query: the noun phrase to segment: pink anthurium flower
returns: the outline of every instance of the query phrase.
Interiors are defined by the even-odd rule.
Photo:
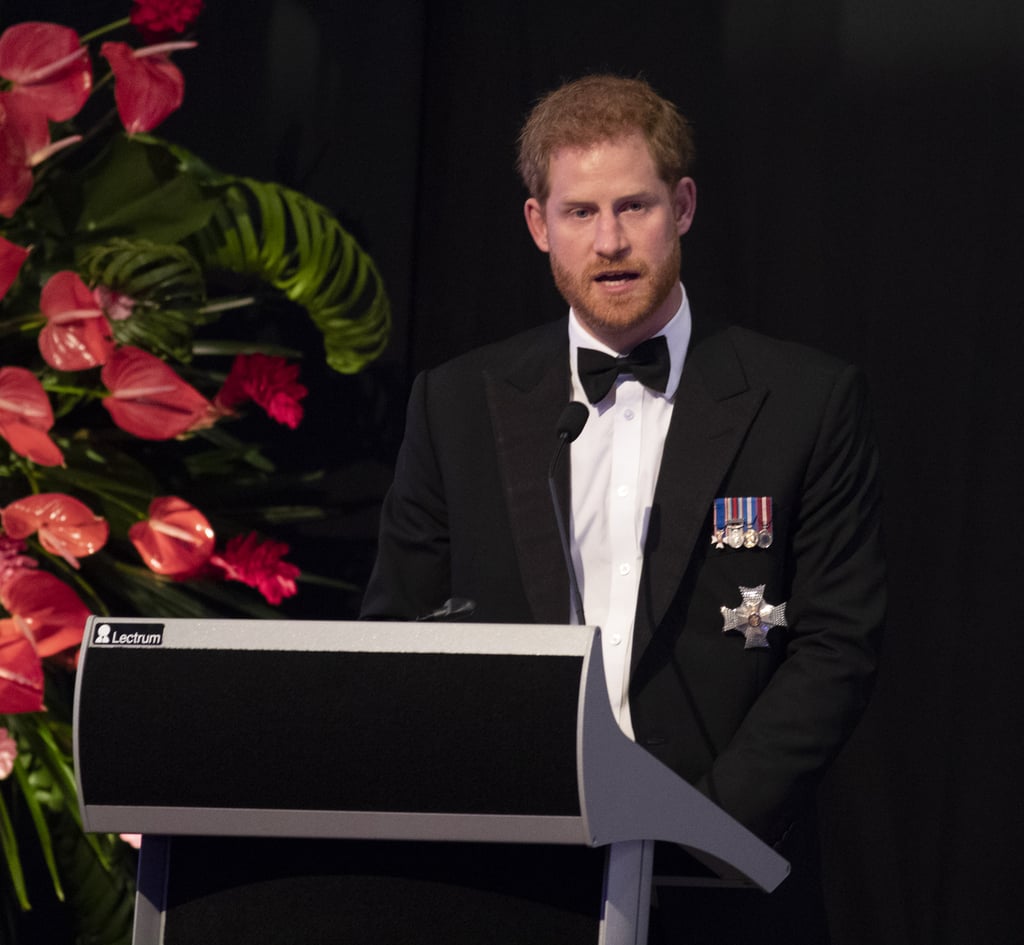
[[[49,400],[40,382],[32,372],[23,367],[0,367],[0,434],[17,454],[21,455],[40,465],[54,466],[63,464],[63,454],[50,438],[48,432],[53,426],[54,420]]]
[[[112,394],[102,402],[118,427],[143,439],[160,440],[170,439],[202,424],[212,411],[212,405],[159,358],[135,347],[127,346],[115,351],[101,371],[101,379]]]
[[[21,629],[14,618],[0,619],[0,714],[9,714],[40,711],[43,706],[44,679],[41,661],[33,641]],[[0,727],[0,779],[7,777],[12,769],[17,750],[9,737],[6,729]]]
[[[48,119],[42,112],[35,110],[32,103],[20,100],[10,92],[0,92],[0,215],[11,217],[30,194],[34,181],[32,169],[60,150],[82,139],[77,134],[51,143]]]
[[[36,532],[44,549],[63,558],[74,568],[80,567],[77,559],[97,552],[105,545],[110,530],[105,519],[97,515],[78,499],[61,493],[42,493],[23,497],[12,502],[0,512],[0,521],[8,537],[14,539],[23,539]]]
[[[215,544],[215,533],[202,513],[184,500],[175,496],[156,497],[149,506],[147,520],[134,524],[129,530],[129,537],[146,565],[156,573],[178,578],[189,576],[200,571],[210,558]]]
[[[40,657],[52,656],[80,644],[89,610],[71,587],[46,570],[22,571],[7,583],[0,594],[0,600],[22,629],[32,636]]]
[[[13,243],[0,236],[0,299],[2,299],[16,279],[22,265],[30,253],[32,248],[24,248]]]
[[[39,564],[34,558],[24,553],[27,548],[25,541],[15,540],[6,535],[0,534],[0,595],[6,583],[23,570],[36,568]]]
[[[123,42],[105,42],[99,52],[108,60],[115,79],[115,99],[119,116],[128,134],[150,131],[181,106],[184,94],[184,78],[179,70],[170,60],[167,53],[177,50],[192,48],[198,44],[188,41],[178,41],[135,49]]]
[[[32,130],[26,127],[26,120],[19,112],[9,93],[0,92],[0,215],[11,218],[31,192],[34,182],[29,157],[29,147],[25,135]],[[46,120],[42,117],[42,124],[46,126]]]
[[[40,22],[25,22],[10,26],[0,37],[0,76],[12,83],[10,94],[31,105],[32,109],[51,121],[64,121],[76,116],[88,98],[92,87],[92,71],[87,49],[82,45],[75,30],[57,24]]]
[[[46,363],[58,370],[67,371],[85,370],[106,363],[114,349],[110,326],[103,310],[85,284],[75,272],[65,270],[55,273],[43,287],[40,298],[40,309],[48,321],[39,333],[39,349]]]
[[[122,321],[127,319],[132,315],[137,301],[126,294],[115,291],[101,285],[94,289],[92,295],[94,300],[110,319],[117,321]]]

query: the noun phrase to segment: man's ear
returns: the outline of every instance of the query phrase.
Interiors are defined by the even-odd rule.
[[[550,251],[544,207],[536,198],[531,197],[524,203],[524,214],[527,226],[532,237],[538,248],[545,253]]]
[[[674,196],[674,209],[678,235],[684,235],[690,228],[693,221],[696,205],[696,188],[694,180],[689,177],[683,177],[676,185]]]

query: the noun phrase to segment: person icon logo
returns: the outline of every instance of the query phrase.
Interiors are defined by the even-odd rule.
[[[111,629],[108,624],[102,624],[97,628],[94,640],[94,644],[108,644],[111,642],[110,637]]]

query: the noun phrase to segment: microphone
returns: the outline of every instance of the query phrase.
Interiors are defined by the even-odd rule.
[[[573,442],[581,433],[589,417],[589,410],[583,403],[572,401],[564,408],[556,426],[559,442],[549,467],[548,478],[549,489],[569,578],[573,609],[579,625],[585,626],[584,609],[567,533],[566,524],[556,486],[556,473],[561,456],[566,445]]]

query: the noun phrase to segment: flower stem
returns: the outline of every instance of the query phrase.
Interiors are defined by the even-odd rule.
[[[108,395],[106,393],[97,391],[82,387],[65,385],[48,380],[44,378],[41,383],[43,387],[48,393],[65,394],[86,397],[95,400],[102,399]]]
[[[114,21],[87,34],[81,37],[81,43],[84,45],[98,37],[122,28],[130,24],[130,17],[127,17]]]

